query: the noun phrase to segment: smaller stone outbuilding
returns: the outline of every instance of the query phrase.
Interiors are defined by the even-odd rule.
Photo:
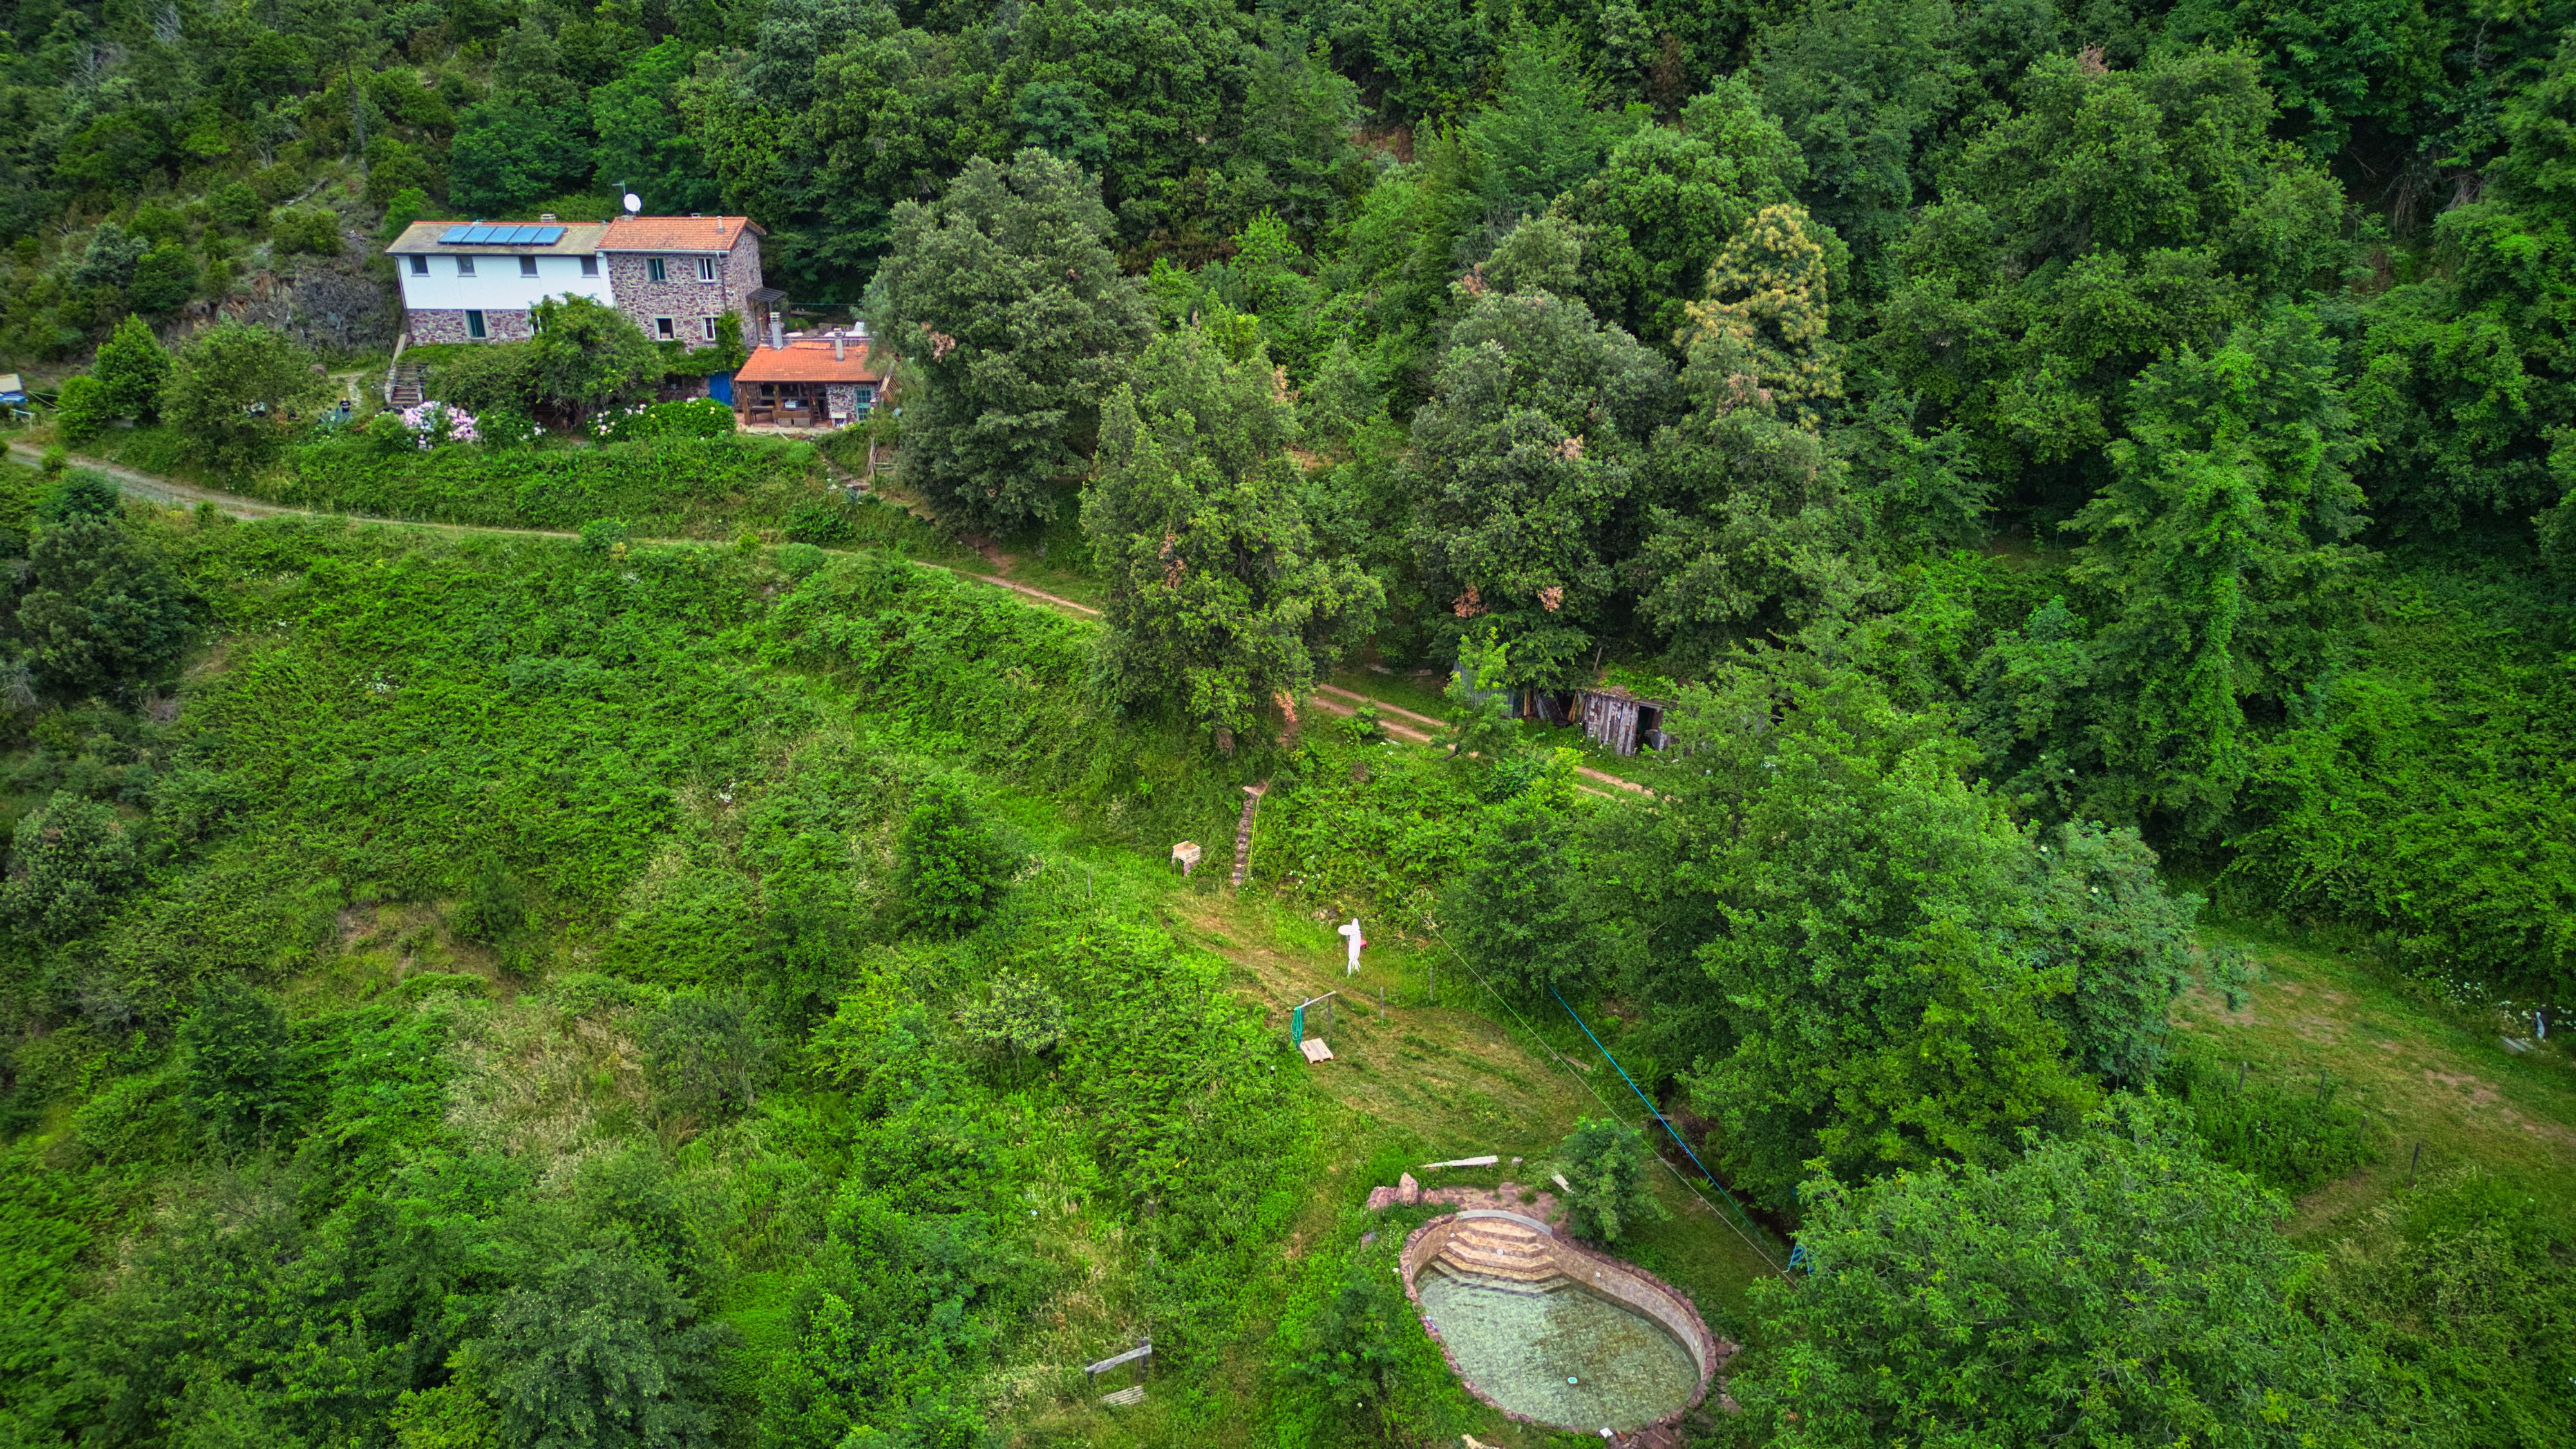
[[[774,333],[755,348],[733,378],[733,401],[739,422],[746,427],[839,428],[860,420],[877,404],[886,384],[885,369],[863,328],[819,333]]]

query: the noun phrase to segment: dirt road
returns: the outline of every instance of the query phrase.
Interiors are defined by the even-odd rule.
[[[579,537],[568,531],[431,522],[366,515],[329,515],[322,511],[266,502],[156,475],[77,453],[69,458],[73,466],[114,479],[123,490],[155,502],[186,508],[209,504],[228,516],[244,520],[283,517],[345,516],[358,523],[419,529],[450,535],[510,535],[563,539]],[[1340,686],[1319,684],[1317,702],[1333,713],[1351,716],[1362,703],[1375,706],[1389,735],[1422,746],[1433,744],[1444,722]],[[917,566],[1000,587],[1084,618],[1099,618],[1098,609],[1009,578],[915,560]],[[1590,767],[1579,767],[1578,775],[1603,787],[1653,798],[1655,793],[1639,784]],[[32,467],[40,465],[42,451],[26,443],[9,443],[10,460]],[[645,543],[709,542],[690,539],[640,539]]]

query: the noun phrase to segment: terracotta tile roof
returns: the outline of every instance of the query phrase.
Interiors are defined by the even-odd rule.
[[[736,373],[736,384],[766,382],[837,383],[880,382],[884,369],[872,361],[870,344],[856,339],[847,341],[842,359],[835,359],[832,340],[826,338],[790,336],[785,350],[773,349],[763,342]]]
[[[606,226],[596,222],[530,222],[492,224],[560,227],[562,234],[555,243],[540,245],[444,244],[438,239],[451,228],[474,224],[463,220],[425,220],[414,223],[383,250],[390,255],[456,253],[567,254],[590,254],[597,251]]]
[[[746,229],[761,236],[766,232],[746,217],[720,215],[699,217],[623,216],[610,220],[601,251],[676,251],[719,252],[731,250]]]

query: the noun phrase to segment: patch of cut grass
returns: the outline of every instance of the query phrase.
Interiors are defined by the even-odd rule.
[[[1440,971],[1440,1005],[1428,1001],[1425,955],[1392,942],[1371,947],[1357,976],[1344,976],[1342,943],[1329,925],[1273,897],[1175,893],[1170,906],[1178,929],[1231,962],[1239,991],[1261,1002],[1285,1046],[1289,1004],[1329,990],[1346,993],[1328,1023],[1322,1007],[1309,1008],[1309,1035],[1324,1035],[1337,1059],[1311,1069],[1310,1081],[1331,1106],[1322,1116],[1333,1194],[1363,1195],[1372,1184],[1340,1181],[1386,1146],[1401,1146],[1414,1164],[1493,1152],[1504,1160],[1491,1169],[1414,1170],[1426,1186],[1546,1185],[1542,1161],[1582,1116],[1610,1113],[1634,1122],[1643,1112],[1612,1075],[1578,1072],[1549,1051],[1573,1052],[1577,1039],[1540,1044],[1452,968]],[[1670,1219],[1647,1227],[1617,1251],[1690,1295],[1716,1332],[1742,1339],[1748,1319],[1744,1294],[1787,1249],[1774,1241],[1757,1250],[1716,1193],[1704,1188],[1716,1211],[1659,1166],[1649,1171]],[[1379,990],[1385,990],[1385,1018],[1379,1020]]]
[[[2474,1162],[2538,1189],[2576,1197],[2576,1065],[2556,1040],[2524,1053],[2506,1048],[2499,1022],[2435,1001],[2421,989],[2364,962],[2242,922],[2205,926],[2204,939],[2246,947],[2263,969],[2238,1011],[2211,994],[2196,991],[2176,1007],[2176,1026],[2203,1039],[2222,1061],[2245,1062],[2249,1075],[2283,1087],[2315,1082],[2322,1071],[2344,1100],[2362,1108],[2382,1131],[2380,1160],[2304,1196],[2286,1226],[2295,1236],[2320,1242],[2364,1232],[2372,1209],[2405,1184],[2418,1143],[2425,1176]]]

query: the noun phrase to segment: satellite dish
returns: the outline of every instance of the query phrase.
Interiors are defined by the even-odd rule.
[[[623,197],[623,207],[626,213],[633,215],[640,212],[642,204],[641,198],[637,195],[630,192]]]

